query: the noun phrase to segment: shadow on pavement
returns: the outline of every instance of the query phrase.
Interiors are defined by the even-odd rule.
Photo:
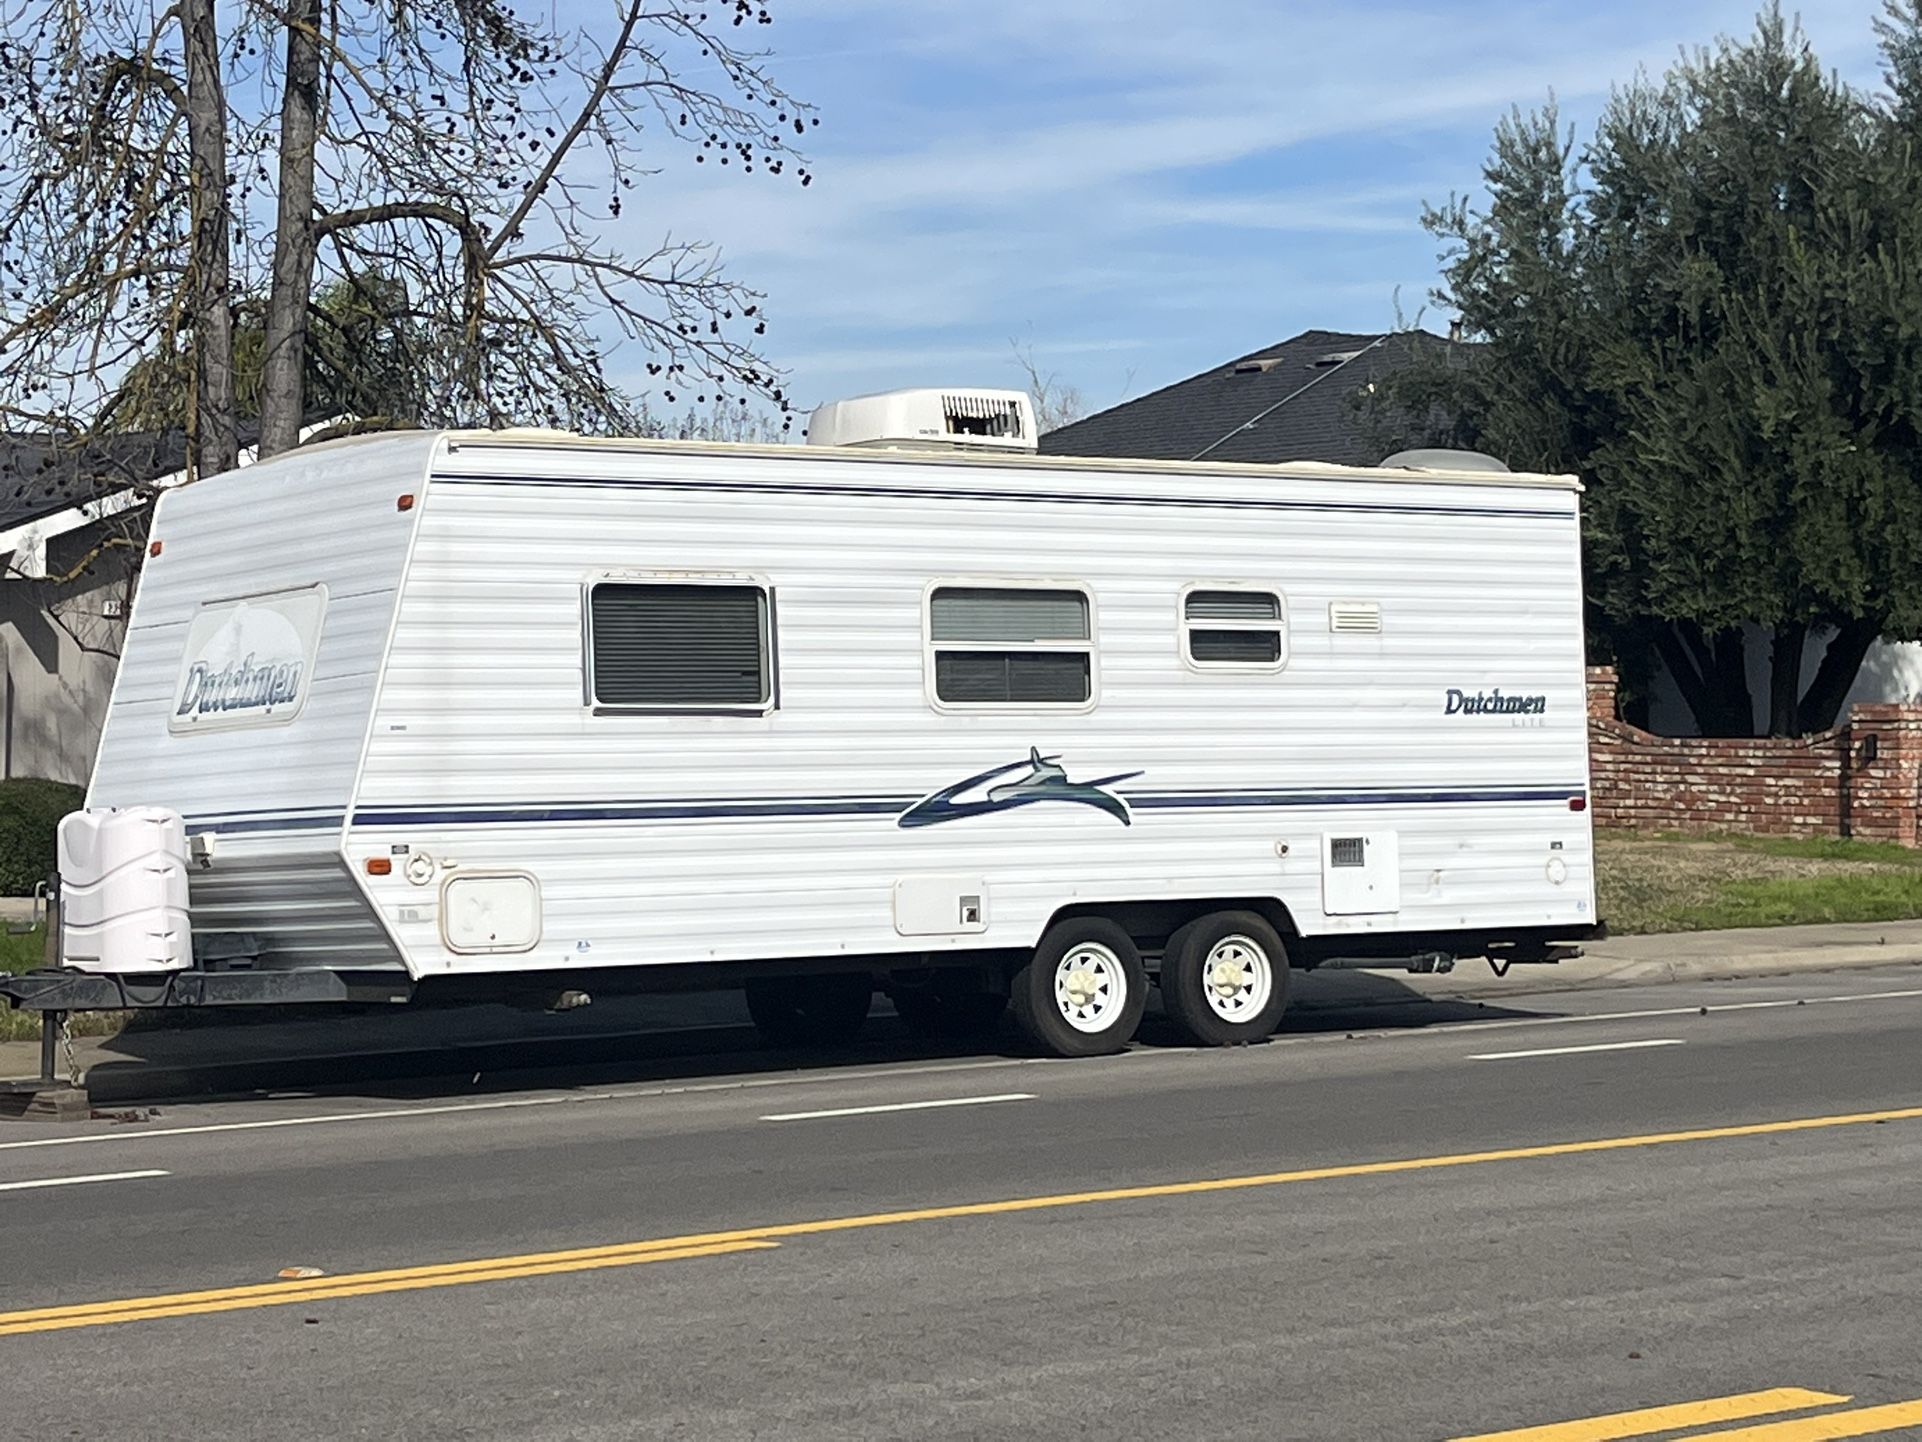
[[[943,1044],[913,1039],[881,998],[858,1044],[819,1050],[771,1050],[760,1045],[736,994],[616,997],[559,1017],[496,1006],[372,1009],[351,1014],[308,1008],[295,1020],[256,1013],[229,1023],[215,1018],[183,1028],[138,1026],[108,1040],[85,1081],[96,1106],[296,1093],[318,1096],[440,1101],[541,1090],[609,1087],[844,1071],[881,1065],[1030,1055],[1008,1022],[991,1038]],[[1416,1028],[1463,1021],[1560,1014],[1543,1008],[1520,1010],[1475,1001],[1422,995],[1390,972],[1343,971],[1297,975],[1280,1035]],[[1137,1044],[1165,1048],[1184,1044],[1152,1001]]]

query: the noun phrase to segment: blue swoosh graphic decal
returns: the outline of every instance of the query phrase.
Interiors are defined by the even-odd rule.
[[[1141,772],[1121,773],[1084,782],[1071,781],[1054,757],[1044,757],[1032,747],[1029,759],[988,770],[934,792],[901,814],[896,823],[903,828],[916,828],[1043,803],[1064,803],[1090,806],[1115,817],[1125,825],[1132,825],[1129,803],[1105,788],[1145,774]],[[1027,774],[1018,781],[988,787],[987,795],[978,799],[956,800],[965,793],[1025,770]]]

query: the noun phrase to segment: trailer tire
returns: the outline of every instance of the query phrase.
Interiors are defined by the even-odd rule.
[[[1285,948],[1274,928],[1252,911],[1225,911],[1206,915],[1180,928],[1168,941],[1159,975],[1163,1004],[1171,1021],[1186,1038],[1199,1045],[1224,1046],[1263,1041],[1275,1030],[1286,1007],[1290,967]]]
[[[747,1009],[765,1044],[777,1047],[840,1046],[853,1041],[864,1024],[871,1006],[873,987],[871,979],[863,974],[771,978],[747,982],[744,988]]]
[[[1125,929],[1099,917],[1077,917],[1058,922],[1044,936],[1029,962],[1012,978],[1011,1006],[1022,1031],[1038,1048],[1059,1057],[1082,1057],[1119,1052],[1131,1042],[1145,1007],[1148,984],[1140,954]]]
[[[945,993],[923,990],[897,992],[892,998],[893,1005],[907,1030],[918,1039],[947,1041],[979,1037],[994,1031],[1008,1007],[1008,997],[999,993],[979,992]]]

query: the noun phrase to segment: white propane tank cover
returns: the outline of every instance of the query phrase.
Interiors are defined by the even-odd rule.
[[[65,816],[58,831],[63,966],[98,973],[131,974],[176,971],[192,966],[192,948],[188,904],[188,845],[182,816],[164,808],[140,807],[114,811],[80,811]]]
[[[811,412],[806,438],[810,446],[1030,453],[1037,451],[1038,441],[1032,400],[1025,392],[1009,390],[924,388],[893,391],[826,403]]]

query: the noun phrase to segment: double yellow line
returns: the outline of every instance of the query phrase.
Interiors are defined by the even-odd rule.
[[[1711,1442],[1829,1442],[1877,1435],[1922,1423],[1922,1399],[1782,1419],[1779,1414],[1850,1403],[1852,1396],[1788,1387],[1636,1410],[1454,1439],[1458,1442],[1614,1442],[1735,1421],[1750,1421],[1753,1425],[1709,1432],[1690,1431],[1689,1437]],[[1780,1420],[1756,1422],[1761,1417],[1776,1417]]]
[[[1431,1171],[1504,1162],[1545,1159],[1922,1119],[1922,1106],[1907,1108],[1362,1163],[1221,1178],[1144,1185],[813,1220],[580,1249],[182,1293],[0,1313],[0,1336],[331,1300],[340,1298],[767,1250],[790,1238],[907,1224],[987,1217],[1118,1202],[1203,1195],[1302,1183]]]
[[[39,1309],[0,1314],[0,1335],[50,1331],[331,1300],[338,1298],[427,1289],[772,1249],[777,1243],[744,1239],[703,1245],[681,1245],[670,1240],[359,1273],[292,1282],[244,1286]]]

